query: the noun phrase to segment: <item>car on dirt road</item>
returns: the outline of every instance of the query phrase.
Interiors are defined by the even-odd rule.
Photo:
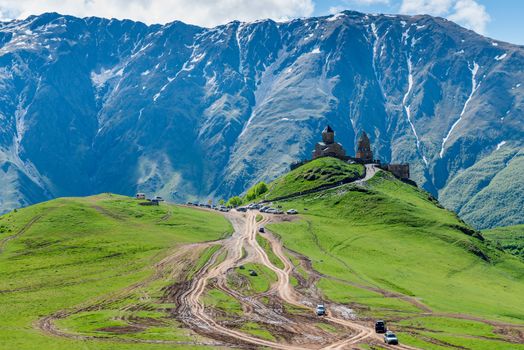
[[[397,345],[398,345],[398,339],[396,335],[393,332],[389,331],[385,333],[384,337],[384,341],[386,344]]]
[[[260,233],[264,233],[265,232],[265,228],[264,227],[260,227],[259,230]]]
[[[375,322],[375,332],[378,333],[386,333],[387,331],[387,327],[386,322],[382,320],[379,320]]]
[[[322,316],[326,315],[326,310],[324,305],[322,304],[318,304],[316,308],[316,312],[317,316]]]

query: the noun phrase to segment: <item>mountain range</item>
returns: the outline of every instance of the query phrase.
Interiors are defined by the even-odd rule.
[[[376,157],[385,162],[410,162],[413,180],[478,229],[524,223],[524,85],[524,47],[486,38],[444,19],[428,16],[372,15],[348,11],[331,16],[300,19],[280,23],[268,19],[251,23],[233,22],[211,29],[175,22],[164,25],[148,25],[138,22],[91,17],[82,19],[53,13],[0,23],[0,209],[4,211],[53,198],[107,192],[131,194],[137,191],[159,194],[172,201],[219,199],[240,193],[258,181],[273,179],[287,171],[291,163],[308,158],[326,123],[335,128],[337,141],[353,154],[359,133],[367,131]]]

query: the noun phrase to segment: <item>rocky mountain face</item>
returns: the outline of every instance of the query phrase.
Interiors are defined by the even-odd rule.
[[[75,18],[52,13],[0,24],[0,208],[6,210],[60,196],[83,195],[107,191],[128,194],[140,191],[158,194],[175,201],[222,198],[241,192],[259,180],[269,180],[287,171],[291,163],[308,157],[327,122],[335,129],[337,140],[353,153],[359,132],[365,130],[371,138],[375,154],[384,161],[412,163],[412,178],[477,227],[516,224],[524,221],[524,47],[491,40],[441,18],[379,15],[345,12],[332,16],[279,23],[269,20],[250,23],[235,22],[209,29],[174,22],[163,26],[96,18]]]

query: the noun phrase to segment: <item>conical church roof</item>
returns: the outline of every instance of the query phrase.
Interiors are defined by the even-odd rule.
[[[334,133],[334,130],[329,126],[331,125],[327,125],[325,129],[323,131],[324,133],[328,132],[326,133]]]

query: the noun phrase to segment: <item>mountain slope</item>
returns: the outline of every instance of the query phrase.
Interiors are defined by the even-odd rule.
[[[524,225],[515,225],[517,226],[496,227],[498,228],[483,231],[483,235],[489,240],[497,244],[505,250],[521,258],[524,258]]]
[[[357,135],[363,130],[372,136],[374,152],[384,161],[411,162],[413,179],[479,227],[519,223],[522,193],[521,162],[502,164],[498,167],[486,166],[492,154],[502,151],[521,153],[524,133],[522,114],[524,48],[485,38],[441,18],[377,15],[346,12],[333,16],[278,23],[269,20],[250,23],[235,22],[209,29],[174,22],[164,26],[95,18],[80,19],[51,13],[0,24],[0,88],[3,100],[0,106],[0,164],[2,191],[0,206],[5,210],[62,195],[82,195],[108,191],[131,194],[137,190],[158,193],[172,200],[230,197],[261,180],[270,180],[283,173],[293,161],[308,158],[322,128],[329,122],[337,132],[337,139],[349,150],[354,149]],[[516,194],[504,204],[505,211],[496,208],[478,216],[476,203],[498,197],[499,183],[454,186],[465,181],[457,178],[480,167],[488,178],[511,178],[508,191]]]
[[[42,317],[79,307],[88,301],[99,302],[98,309],[103,307],[99,300],[104,295],[117,296],[124,295],[127,302],[135,301],[142,307],[136,315],[114,302],[105,311],[107,319],[93,313],[84,321],[77,317],[64,327],[79,326],[84,333],[90,331],[99,336],[119,334],[118,326],[126,323],[121,319],[130,315],[148,320],[153,327],[142,335],[148,339],[161,339],[165,337],[179,341],[198,341],[185,330],[180,329],[178,322],[169,317],[169,309],[159,309],[151,312],[155,307],[154,299],[162,287],[173,282],[172,266],[164,258],[176,252],[182,252],[181,246],[219,239],[232,232],[232,228],[224,218],[216,214],[174,206],[146,207],[138,205],[138,201],[125,197],[106,194],[92,197],[59,199],[20,210],[0,217],[0,340],[0,349],[33,349],[37,346],[42,349],[86,349],[86,342],[79,339],[46,335],[37,325]],[[92,345],[98,349],[154,349],[163,347],[155,344],[133,344],[133,328],[130,337],[121,344],[99,340]],[[211,244],[193,247],[193,255],[203,254]],[[158,276],[165,269],[166,275]],[[154,290],[150,285],[154,281]]]
[[[359,315],[372,319],[384,318],[394,322],[403,342],[425,349],[434,349],[464,347],[479,349],[512,349],[520,346],[499,341],[500,324],[492,328],[499,321],[522,324],[524,304],[514,297],[523,292],[522,262],[485,241],[482,236],[459,220],[454,213],[444,209],[426,192],[401,182],[381,171],[365,184],[349,184],[335,189],[274,203],[286,209],[295,208],[301,213],[297,220],[285,221],[265,226],[277,235],[291,252],[308,257],[306,262],[297,261],[296,270],[300,275],[308,264],[318,272],[316,286],[321,290],[324,299],[346,304]],[[472,329],[480,330],[485,327],[495,333],[481,337]],[[426,317],[416,317],[418,311],[424,313]],[[302,278],[314,278],[314,274]]]

